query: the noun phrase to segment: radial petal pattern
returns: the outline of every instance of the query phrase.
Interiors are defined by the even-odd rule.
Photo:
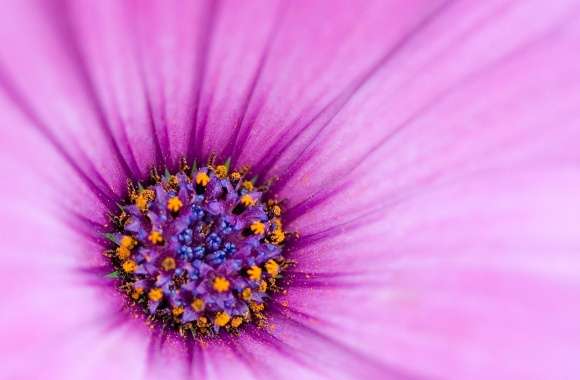
[[[580,30],[578,1],[367,1],[81,1],[5,0],[0,17],[0,169],[4,177],[0,191],[2,246],[0,273],[4,285],[0,319],[0,379],[181,379],[185,378],[376,379],[437,378],[461,379],[572,378],[579,373],[580,267],[580,176],[579,172]],[[128,312],[103,268],[103,233],[115,203],[125,196],[126,179],[143,180],[153,165],[175,168],[181,158],[204,161],[213,153],[238,165],[248,164],[262,180],[278,177],[270,191],[285,202],[285,225],[301,235],[285,254],[294,261],[287,291],[271,301],[268,328],[249,327],[239,335],[183,345],[160,329],[150,329]]]

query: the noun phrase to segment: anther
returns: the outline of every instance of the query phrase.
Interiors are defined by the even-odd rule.
[[[148,296],[150,300],[156,302],[160,301],[163,297],[163,293],[161,289],[159,288],[154,288],[149,291]]]
[[[259,267],[254,265],[251,268],[247,270],[247,273],[250,279],[256,281],[260,280],[261,279],[262,269]]]
[[[265,231],[265,226],[262,222],[258,221],[251,223],[250,229],[252,232],[253,233],[257,235],[263,234]]]
[[[225,292],[229,290],[230,284],[228,280],[223,277],[218,277],[214,279],[213,286],[214,290],[218,292]]]
[[[208,184],[210,179],[207,173],[203,172],[198,172],[195,178],[196,185],[197,184],[205,187]]]
[[[181,208],[183,205],[183,204],[180,199],[176,196],[169,199],[167,205],[168,210],[172,212],[178,212]]]
[[[133,273],[136,269],[137,266],[135,262],[131,260],[126,260],[122,265],[123,270],[128,273]]]
[[[163,242],[163,235],[158,231],[152,230],[154,231],[151,231],[148,237],[148,240],[153,244],[159,244]]]

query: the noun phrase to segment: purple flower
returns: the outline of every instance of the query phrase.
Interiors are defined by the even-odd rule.
[[[580,29],[578,1],[272,1],[99,1],[5,0],[0,17],[1,266],[0,369],[1,379],[255,379],[379,379],[426,378],[470,379],[575,378],[580,372],[580,285],[580,198],[579,147]]]

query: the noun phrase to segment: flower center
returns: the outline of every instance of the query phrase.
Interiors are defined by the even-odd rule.
[[[150,321],[186,336],[201,337],[216,334],[223,330],[231,332],[248,323],[262,324],[265,318],[263,313],[272,294],[280,290],[278,286],[282,270],[288,265],[282,254],[287,235],[283,229],[281,218],[282,210],[279,201],[263,199],[268,187],[257,187],[254,180],[246,179],[248,168],[230,171],[229,164],[214,165],[211,160],[207,166],[191,169],[185,164],[174,174],[167,171],[161,176],[154,172],[150,181],[136,187],[130,184],[128,197],[121,205],[122,212],[113,218],[116,230],[106,236],[115,244],[106,254],[115,270],[112,277],[118,278],[119,288],[127,297],[129,304],[141,311]]]

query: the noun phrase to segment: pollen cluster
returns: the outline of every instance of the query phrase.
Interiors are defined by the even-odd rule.
[[[202,337],[217,334],[221,331],[232,332],[250,323],[262,324],[267,303],[274,292],[280,291],[279,285],[288,262],[283,258],[283,248],[290,235],[284,231],[282,220],[282,205],[277,201],[264,199],[268,186],[257,186],[254,180],[247,179],[248,168],[230,171],[229,163],[217,165],[211,161],[206,166],[190,168],[185,162],[174,174],[167,170],[160,176],[155,170],[148,181],[135,185],[130,182],[127,199],[120,205],[121,211],[113,219],[115,230],[106,236],[113,244],[106,254],[114,268],[113,277],[117,279],[119,290],[125,294],[129,304],[147,317],[150,322],[175,331],[184,336]]]

